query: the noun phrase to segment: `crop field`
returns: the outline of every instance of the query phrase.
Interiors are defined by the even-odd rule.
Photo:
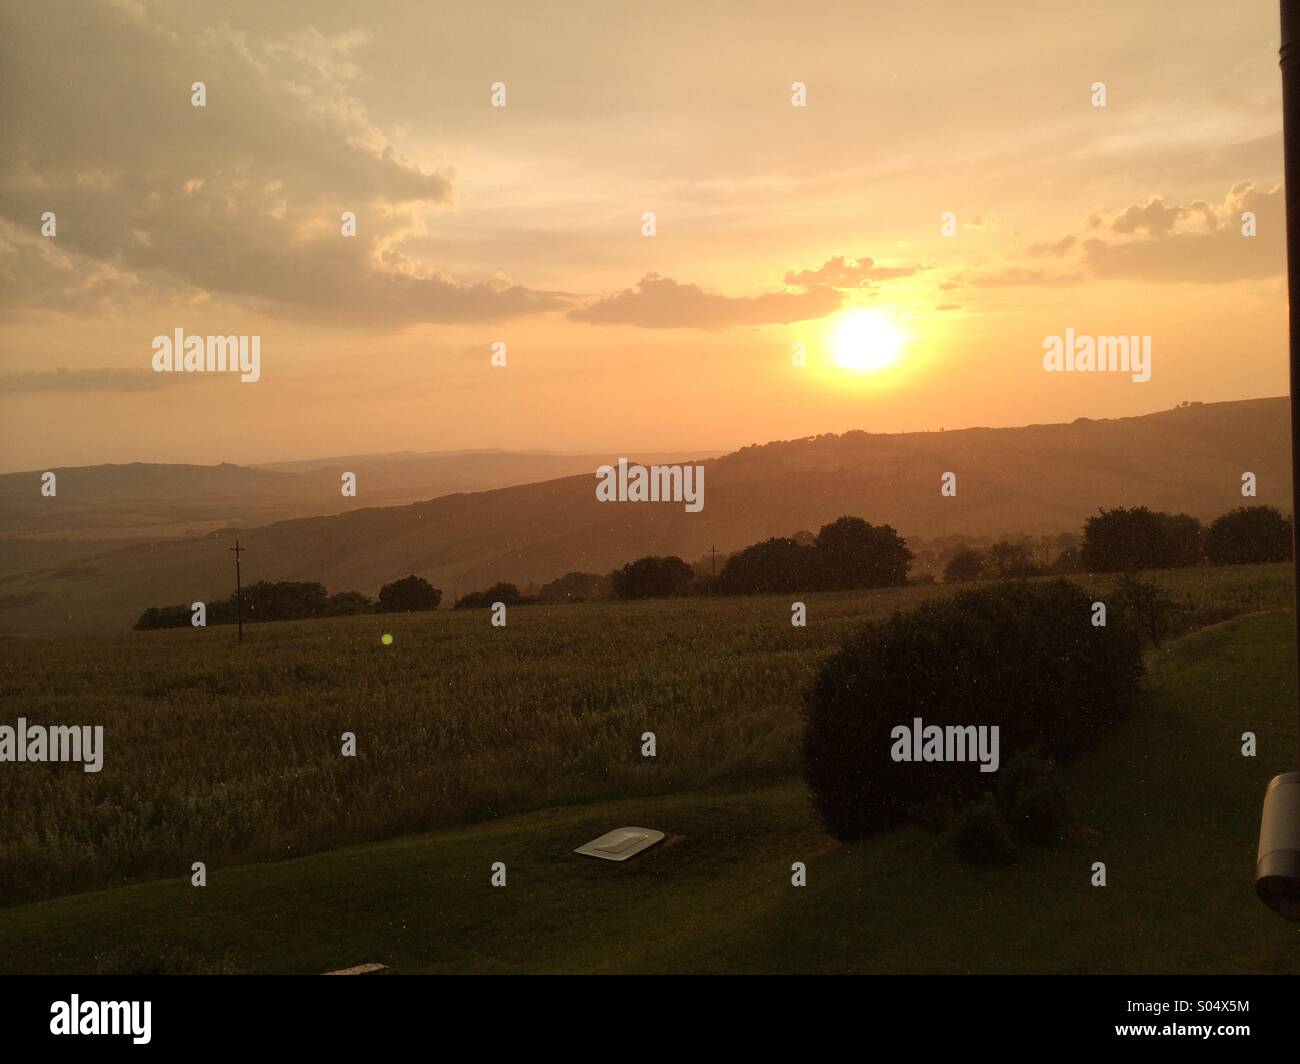
[[[5,723],[104,725],[104,770],[87,774],[74,764],[33,764],[0,773],[0,902],[7,905],[150,878],[185,877],[196,859],[214,868],[297,855],[559,806],[780,782],[798,774],[802,696],[821,660],[862,624],[953,590],[938,584],[899,589],[808,595],[808,627],[792,628],[787,596],[512,607],[507,628],[492,628],[486,611],[446,611],[247,626],[242,646],[229,626],[65,639],[0,639],[0,685]],[[1183,629],[1290,605],[1292,568],[1279,565],[1169,571],[1154,575],[1184,608]],[[642,734],[655,732],[657,757],[641,757]],[[345,732],[356,734],[356,757],[340,756]],[[1107,579],[1083,580],[1104,597]]]

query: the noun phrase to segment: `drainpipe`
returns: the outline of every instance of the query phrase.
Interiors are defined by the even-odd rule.
[[[1281,0],[1281,36],[1280,61],[1282,80],[1289,314],[1290,370],[1290,422],[1292,461],[1293,559],[1300,560],[1300,544],[1295,537],[1300,531],[1300,435],[1296,434],[1300,424],[1300,0]],[[1300,921],[1300,772],[1287,772],[1272,778],[1266,790],[1261,820],[1255,882],[1257,894],[1264,903],[1288,919]],[[1300,652],[1300,579],[1295,580],[1297,647]]]

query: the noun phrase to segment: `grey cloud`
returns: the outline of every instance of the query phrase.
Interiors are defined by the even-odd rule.
[[[42,6],[6,5],[0,18],[1,124],[7,129],[5,154],[0,163],[0,214],[19,228],[35,232],[42,210],[56,211],[59,247],[117,271],[119,281],[204,290],[247,299],[272,312],[360,324],[400,326],[422,321],[475,321],[514,316],[564,305],[563,297],[496,280],[473,283],[453,278],[403,254],[403,241],[424,232],[423,213],[453,203],[453,175],[449,169],[428,170],[401,157],[370,120],[355,88],[360,72],[353,55],[366,46],[364,33],[328,35],[309,29],[262,40],[225,27],[174,31],[145,7],[70,4],[55,0]],[[28,302],[67,310],[54,293],[24,290]],[[197,80],[207,84],[207,108],[190,106],[190,85]],[[343,238],[339,228],[343,210],[357,214],[357,237]]]
[[[570,319],[595,324],[626,324],[649,328],[684,328],[717,329],[740,325],[783,324],[827,316],[840,308],[843,298],[831,287],[817,286],[802,291],[765,293],[757,296],[734,297],[706,291],[695,284],[684,284],[670,278],[649,273],[636,286],[569,312]]]

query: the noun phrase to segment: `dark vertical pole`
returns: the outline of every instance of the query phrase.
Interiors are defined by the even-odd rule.
[[[242,643],[242,586],[240,566],[240,553],[245,548],[240,547],[238,537],[234,547],[230,549],[235,553],[237,584],[237,594],[236,598],[237,616],[238,642]]]
[[[1300,566],[1300,541],[1295,538],[1300,519],[1300,437],[1296,436],[1300,425],[1300,0],[1281,0],[1281,37],[1280,60],[1282,79],[1289,314],[1290,414],[1292,469],[1293,560]],[[1261,817],[1255,879],[1256,893],[1265,904],[1288,919],[1300,921],[1300,772],[1292,771],[1275,776],[1267,786]],[[1300,648],[1300,578],[1295,587],[1298,652]]]
[[[1290,420],[1292,465],[1293,559],[1300,563],[1300,488],[1300,348],[1300,0],[1281,0],[1281,43],[1280,50],[1284,135],[1284,160],[1289,311]],[[1298,666],[1300,666],[1300,579],[1295,579],[1295,590]]]

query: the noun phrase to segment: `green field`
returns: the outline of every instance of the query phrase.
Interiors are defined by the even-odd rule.
[[[866,619],[946,591],[942,587],[809,596],[809,629],[791,629],[782,597],[512,609],[508,629],[491,629],[484,612],[341,620],[251,627],[240,650],[228,629],[132,634],[102,640],[5,641],[2,680],[8,717],[107,725],[105,771],[94,777],[69,766],[6,766],[0,777],[2,870],[11,900],[153,876],[155,880],[0,910],[0,968],[7,971],[320,971],[376,960],[398,971],[772,970],[779,971],[1299,971],[1294,930],[1254,900],[1251,883],[1259,802],[1270,775],[1293,767],[1296,747],[1295,680],[1288,566],[1162,573],[1195,624],[1250,613],[1188,635],[1153,655],[1140,717],[1065,773],[1082,830],[1061,846],[991,870],[959,863],[945,838],[911,826],[847,847],[821,833],[797,777],[798,699],[819,660]],[[667,830],[668,842],[622,866],[575,857],[572,847],[625,822]],[[660,755],[650,763],[638,756],[642,731],[656,731]],[[337,736],[355,730],[361,757],[339,758]],[[790,862],[808,863],[809,887],[789,886]],[[209,887],[189,886],[191,861],[208,863]],[[507,863],[509,886],[489,887],[491,862]],[[1259,735],[1259,757],[1240,756],[1242,731]],[[1109,886],[1089,886],[1092,861],[1106,861]]]

